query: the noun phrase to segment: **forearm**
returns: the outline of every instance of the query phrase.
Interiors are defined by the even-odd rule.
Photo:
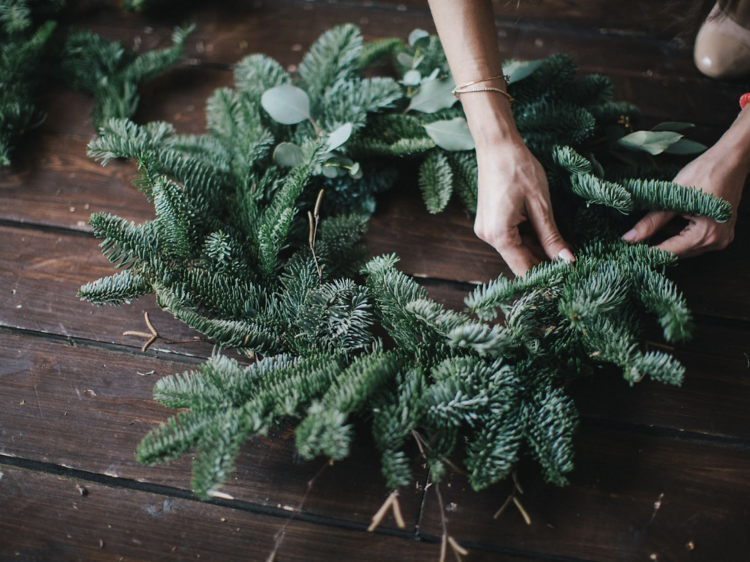
[[[491,0],[429,0],[431,11],[456,84],[460,85],[494,76],[502,75],[502,60],[497,43],[497,36]],[[462,95],[461,99],[469,126],[478,148],[511,142],[520,142],[507,99],[500,94],[489,92]],[[484,82],[478,86],[506,89],[502,77],[489,82]]]

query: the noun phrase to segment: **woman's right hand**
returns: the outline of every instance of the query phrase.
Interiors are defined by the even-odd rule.
[[[475,230],[478,237],[493,246],[507,263],[515,275],[522,275],[542,260],[532,250],[534,245],[524,240],[519,231],[519,224],[529,220],[546,255],[551,259],[561,258],[568,262],[574,261],[574,256],[560,234],[555,223],[550,198],[548,185],[544,169],[519,137],[498,143],[477,145],[478,173],[478,200]]]

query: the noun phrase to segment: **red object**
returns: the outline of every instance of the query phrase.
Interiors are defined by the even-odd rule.
[[[750,93],[746,93],[741,96],[739,101],[741,109],[744,109],[747,104],[750,103]]]

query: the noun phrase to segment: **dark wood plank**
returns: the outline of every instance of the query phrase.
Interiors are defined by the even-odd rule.
[[[0,218],[7,221],[66,228],[86,232],[92,231],[87,221],[92,213],[107,212],[138,222],[152,219],[154,215],[153,208],[131,183],[137,170],[133,164],[120,161],[111,161],[105,168],[86,155],[87,139],[73,136],[39,135],[30,151],[18,151],[11,170],[0,172]]]
[[[511,489],[509,482],[478,494],[468,495],[467,484],[462,476],[454,475],[441,488],[448,510],[449,530],[455,537],[489,546],[528,549],[550,555],[603,562],[628,560],[693,561],[741,560],[750,546],[746,529],[750,521],[750,485],[746,477],[750,464],[750,450],[657,437],[584,425],[576,438],[577,451],[576,468],[571,477],[571,485],[562,489],[543,484],[534,466],[521,470],[520,477],[526,493],[519,498],[533,520],[528,527],[512,504],[498,521],[492,515],[501,506]],[[428,533],[439,533],[440,519],[435,494],[428,491],[421,530]]]
[[[582,33],[580,29],[549,29],[520,26],[506,21],[499,26],[498,40],[502,54],[507,57],[538,58],[556,52],[568,52],[574,55],[583,71],[629,76],[636,80],[634,86],[624,85],[629,90],[642,93],[639,103],[648,111],[651,94],[655,89],[662,92],[657,98],[669,100],[666,114],[673,118],[684,118],[681,107],[673,107],[674,98],[700,100],[707,90],[711,111],[701,111],[703,104],[687,103],[693,120],[726,123],[729,109],[733,109],[742,86],[710,82],[695,70],[689,50],[667,41],[598,33]],[[435,31],[428,11],[422,10],[365,10],[355,5],[289,2],[276,2],[261,4],[230,4],[194,10],[188,18],[199,23],[199,28],[187,43],[186,64],[232,65],[247,54],[257,52],[269,54],[291,69],[298,63],[302,54],[322,32],[334,25],[351,21],[361,26],[367,40],[394,35],[406,37],[411,29],[420,27]],[[91,29],[111,40],[117,39],[130,46],[145,50],[168,45],[172,26],[185,21],[184,13],[173,21],[161,20],[136,15],[127,17],[105,9],[76,21],[78,26]],[[45,107],[51,115],[45,127],[51,131],[90,134],[91,129],[82,113],[76,110],[71,116],[61,110],[77,99],[66,93],[51,92]],[[189,121],[192,112],[203,107],[204,95],[197,100],[190,100],[179,113],[177,120]],[[145,91],[167,89],[181,78],[170,81],[158,80]],[[667,84],[672,92],[665,93],[663,79],[679,77],[677,84]],[[200,87],[205,77],[181,80]],[[559,13],[562,2],[554,3],[548,13]],[[183,83],[174,91],[187,94],[195,88],[182,89]],[[546,6],[533,6],[540,13],[545,13]],[[171,113],[160,118],[175,119]],[[305,20],[306,26],[298,26],[301,19]],[[685,89],[685,80],[692,85]],[[723,103],[731,98],[732,104]]]
[[[572,383],[569,390],[582,414],[590,419],[613,420],[646,427],[658,427],[750,441],[750,331],[725,328],[698,324],[694,338],[690,343],[678,346],[673,352],[686,368],[685,382],[679,388],[645,380],[631,388],[620,376],[599,375],[584,378]]]
[[[30,562],[99,562],[124,561],[133,562],[207,560],[214,562],[263,561],[272,550],[276,533],[286,519],[175,497],[168,497],[146,492],[107,486],[78,479],[50,475],[3,466],[0,487],[3,508],[0,512],[0,559]],[[321,562],[333,560],[390,561],[432,561],[438,558],[439,546],[407,538],[367,533],[360,529],[350,530],[295,520],[287,529],[277,559],[287,561]],[[476,551],[470,559],[485,562],[518,562],[522,559],[534,559],[533,555],[520,558]],[[86,495],[81,495],[78,486],[86,489]]]
[[[671,38],[680,30],[675,24],[675,7],[643,0],[638,0],[624,4],[618,4],[603,0],[570,1],[566,0],[520,1],[492,0],[497,18],[503,22],[514,23],[523,26],[549,26],[556,29],[567,27],[575,27],[583,29],[599,29],[605,32],[620,34],[640,34]],[[404,12],[429,9],[427,0],[375,0],[364,3],[353,0],[336,0],[340,4],[394,9]]]
[[[184,490],[190,490],[190,454],[168,465],[148,467],[136,463],[134,456],[137,445],[147,432],[176,412],[154,402],[151,397],[153,384],[163,376],[196,368],[197,360],[190,364],[87,346],[72,346],[39,338],[0,333],[0,394],[4,399],[0,411],[0,454],[63,466],[122,479],[168,486]],[[243,448],[233,477],[222,490],[238,500],[279,508],[296,507],[306,489],[307,481],[319,471],[325,459],[303,462],[296,456],[293,431],[291,426],[274,430],[269,436],[250,440]],[[359,435],[351,459],[327,468],[318,479],[305,507],[307,513],[366,524],[386,497],[378,456],[365,427],[365,435]],[[403,491],[401,502],[405,517],[412,525],[417,519],[421,495],[416,485]],[[424,471],[415,462],[415,482],[424,482]]]
[[[76,291],[82,284],[111,274],[115,271],[100,253],[95,239],[87,236],[72,236],[27,229],[0,227],[0,283],[4,288],[0,298],[0,326],[126,346],[138,350],[144,343],[143,339],[121,335],[126,330],[144,330],[143,313],[148,312],[156,328],[164,338],[177,341],[193,340],[199,334],[157,307],[153,296],[144,297],[135,301],[131,306],[117,307],[97,307],[76,298]],[[211,344],[201,342],[171,345],[160,339],[151,348],[152,353],[182,353],[205,357],[211,353]]]

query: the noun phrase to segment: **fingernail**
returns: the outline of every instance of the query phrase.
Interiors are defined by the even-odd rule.
[[[575,257],[569,249],[565,248],[558,253],[558,257],[559,257],[568,263],[571,263],[575,261]]]
[[[631,229],[622,236],[622,240],[623,240],[630,243],[631,242],[635,242],[637,238],[637,234],[635,230],[636,229]]]

